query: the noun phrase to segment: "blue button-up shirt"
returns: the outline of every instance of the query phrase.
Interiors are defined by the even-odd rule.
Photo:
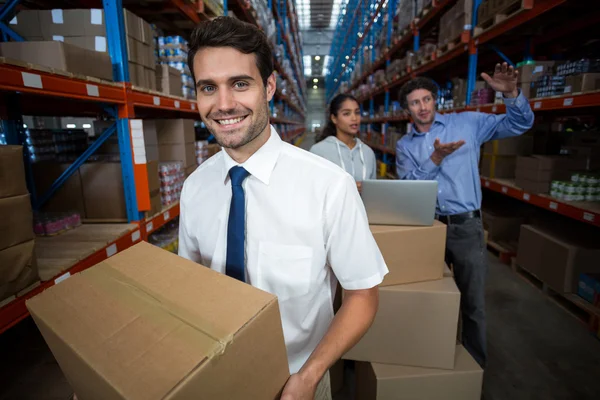
[[[515,98],[504,98],[507,114],[498,115],[475,112],[468,112],[445,114],[437,113],[429,132],[419,133],[413,125],[412,132],[407,134],[398,141],[396,149],[396,165],[398,178],[408,180],[438,180],[437,213],[441,215],[452,215],[476,210],[481,207],[481,187],[478,166],[481,145],[487,141],[521,135],[533,126],[534,115],[527,99],[521,93]],[[442,144],[462,140],[466,142],[462,147],[446,157],[438,167],[430,158],[434,150],[434,142],[437,137]]]

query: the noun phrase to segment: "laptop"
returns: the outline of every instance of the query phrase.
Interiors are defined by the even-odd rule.
[[[437,181],[389,180],[364,180],[362,184],[362,197],[370,224],[387,225],[399,225],[428,226],[432,225],[435,217],[438,185]]]

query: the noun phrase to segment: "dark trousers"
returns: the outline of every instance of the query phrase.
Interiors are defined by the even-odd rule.
[[[485,299],[485,284],[487,272],[487,254],[484,241],[484,229],[480,218],[471,218],[459,224],[449,223],[447,229],[446,254],[445,252],[446,262],[453,265],[453,269],[455,281],[461,293],[462,333],[462,344],[469,352],[482,368],[485,367],[487,355],[486,344]]]

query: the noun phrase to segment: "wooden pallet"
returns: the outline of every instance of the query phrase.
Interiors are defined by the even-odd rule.
[[[500,241],[498,242],[488,239],[487,244],[488,250],[497,256],[502,263],[509,265],[511,265],[511,261],[516,255],[516,247],[512,244]]]
[[[507,19],[512,17],[519,13],[533,8],[533,0],[506,0],[502,6],[484,19],[480,21],[474,30],[474,36],[478,36],[491,28]]]
[[[586,325],[592,332],[597,333],[600,320],[600,309],[589,303],[575,294],[569,293],[559,293],[551,288],[534,274],[528,271],[517,264],[515,258],[512,258],[511,267],[514,273],[533,286],[540,290],[552,301],[575,318]]]

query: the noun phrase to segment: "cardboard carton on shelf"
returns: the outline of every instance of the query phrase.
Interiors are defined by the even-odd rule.
[[[80,168],[85,210],[85,218],[89,220],[104,220],[127,221],[127,213],[123,185],[121,164],[117,162],[98,162],[94,163],[85,163]]]
[[[431,227],[412,226],[370,225],[371,231],[388,267],[389,272],[380,286],[386,286],[423,281],[443,279],[446,233],[447,226],[436,220]]]
[[[583,74],[567,76],[566,79],[565,89],[565,93],[571,93],[588,92],[600,89],[600,73],[585,73]]]
[[[489,141],[484,144],[484,153],[494,155],[502,155],[523,156],[531,154],[533,150],[533,136],[527,135],[521,135],[521,136]]]
[[[186,399],[195,398],[240,400],[245,399],[277,399],[289,376],[288,364],[277,298],[272,295],[182,258],[145,242],[142,242],[46,290],[26,303],[33,318],[75,392],[83,399]],[[167,264],[170,272],[165,274]]]
[[[156,80],[157,90],[163,93],[175,96],[183,97],[181,75],[180,71],[170,66],[161,64],[156,66]]]
[[[445,277],[439,280],[383,287],[379,288],[379,309],[373,325],[357,345],[344,355],[343,359],[401,365],[448,369],[454,369],[460,297],[460,293],[452,277]]]
[[[515,177],[516,163],[516,156],[508,155],[501,155],[483,154],[482,158],[480,174],[485,177],[503,179],[511,179]]]
[[[162,120],[155,120],[158,140],[158,144],[178,144],[191,143],[195,141],[195,136],[194,119],[164,119]]]
[[[483,371],[463,346],[457,344],[455,370],[448,370],[391,365],[361,362],[356,365],[356,386],[357,400],[432,400],[437,399],[442,400],[480,400],[483,381]]]
[[[517,264],[534,275],[554,290],[560,293],[577,293],[578,289],[579,278],[582,273],[600,273],[600,243],[590,243],[584,238],[579,238],[573,233],[568,230],[561,232],[551,230],[530,225],[522,225],[520,235],[517,256]]]
[[[521,225],[526,221],[523,217],[511,215],[504,215],[493,211],[483,210],[482,215],[482,219],[484,228],[488,233],[490,240],[497,242],[513,242],[518,241]]]
[[[152,216],[161,212],[162,210],[162,202],[161,198],[160,189],[156,189],[158,190],[151,191],[150,194],[150,203],[151,207],[149,211],[148,212],[148,216]]]
[[[22,146],[5,145],[7,146],[0,146],[0,198],[13,197],[27,194],[28,192],[26,184],[23,154],[23,150]]]
[[[68,72],[102,79],[111,81],[113,77],[112,74],[112,64],[108,54],[85,49],[65,43],[54,41],[48,42],[10,42],[0,43],[0,55],[5,57],[14,59],[29,63],[48,67]]]
[[[34,249],[35,244],[34,239],[26,242],[10,247],[0,251],[0,301],[15,294],[31,285],[33,283],[39,280],[37,265]]]
[[[190,143],[172,144],[161,144],[158,146],[159,158],[160,162],[173,161],[182,161],[184,164],[184,168],[188,168],[197,165],[194,141]]]
[[[30,198],[29,194],[0,199],[0,232],[3,232],[0,236],[0,250],[22,243],[33,240],[35,236],[33,230],[33,215],[31,207]]]
[[[158,161],[148,161],[146,164],[148,180],[148,184],[149,192],[153,192],[160,189],[160,179],[159,174]]]

